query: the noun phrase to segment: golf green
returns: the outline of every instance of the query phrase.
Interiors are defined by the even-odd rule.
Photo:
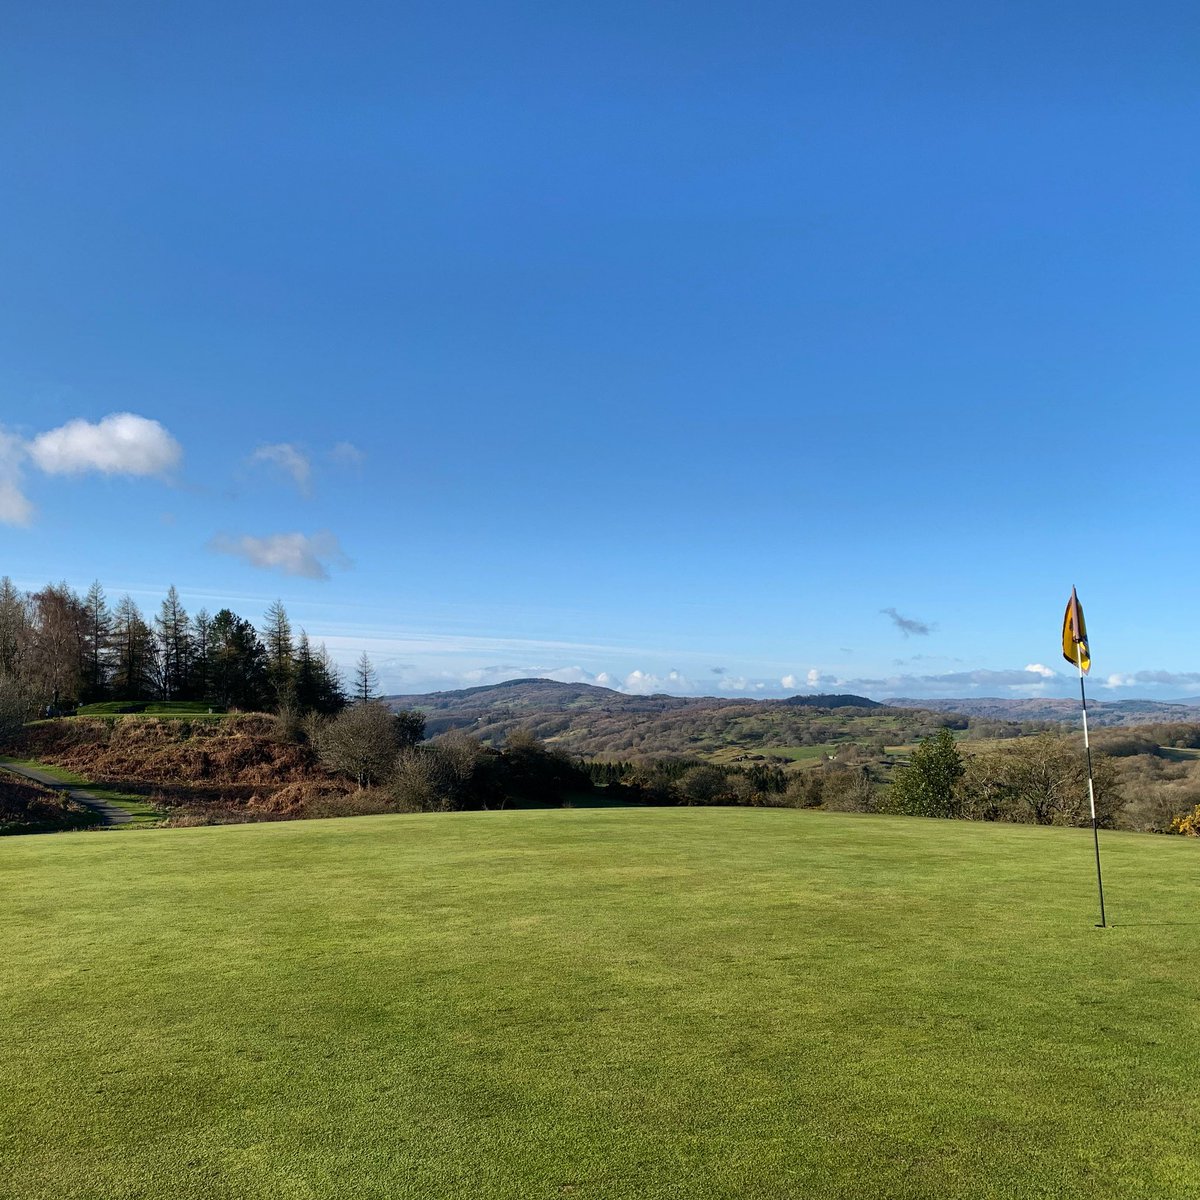
[[[1099,930],[1090,832],[780,810],[710,809],[566,809],[33,836],[1,841],[0,1192],[7,1200],[291,1198],[652,1198],[1189,1197],[1200,1193],[1200,842],[1181,838],[1102,834],[1111,929]]]

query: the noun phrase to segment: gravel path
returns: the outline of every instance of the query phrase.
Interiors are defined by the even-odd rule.
[[[88,791],[60,781],[45,772],[36,769],[5,763],[0,765],[0,769],[22,776],[59,791],[66,791],[69,796],[101,816],[103,826],[116,826],[131,822],[133,818],[128,812],[94,795]]]

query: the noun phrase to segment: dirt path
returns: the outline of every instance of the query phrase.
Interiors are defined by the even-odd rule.
[[[2,763],[0,769],[32,780],[59,791],[64,791],[73,799],[100,815],[103,826],[110,827],[130,823],[133,819],[128,812],[94,795],[86,790],[63,782],[44,772],[32,768],[6,763]]]

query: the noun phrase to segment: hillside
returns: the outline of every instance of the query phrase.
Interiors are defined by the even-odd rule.
[[[43,721],[27,726],[19,750],[20,756],[63,769],[90,782],[144,798],[175,823],[205,820],[263,820],[322,815],[337,810],[353,786],[322,767],[309,747],[278,738],[272,717],[252,714],[209,719],[186,720],[157,717],[80,717]]]
[[[425,694],[390,696],[384,699],[394,710],[415,709],[425,714],[430,737],[456,728],[498,745],[511,730],[525,726],[552,745],[576,754],[605,758],[681,754],[705,756],[732,750],[752,752],[791,749],[851,741],[880,744],[913,741],[946,723],[946,718],[928,713],[888,708],[864,697],[846,695],[798,696],[781,700],[752,700],[710,697],[632,696],[601,687],[536,679],[524,679],[491,686]]]
[[[898,697],[887,699],[886,704],[898,708],[912,708],[1002,721],[1027,722],[1079,723],[1080,719],[1079,699],[1043,698],[1008,698],[986,697],[943,699],[918,699]],[[1116,701],[1099,700],[1088,695],[1089,722],[1094,726],[1114,727],[1153,724],[1200,722],[1200,705],[1191,701],[1169,702],[1135,699]]]

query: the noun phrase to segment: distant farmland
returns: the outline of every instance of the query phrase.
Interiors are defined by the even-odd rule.
[[[7,1200],[320,1197],[552,1198],[871,1197],[1184,1197],[1200,1193],[1200,1109],[1198,843],[1118,833],[1103,837],[1112,930],[1097,931],[1088,831],[753,809],[629,809],[484,813],[20,838],[2,844],[5,1054],[0,1065],[0,1119]]]

